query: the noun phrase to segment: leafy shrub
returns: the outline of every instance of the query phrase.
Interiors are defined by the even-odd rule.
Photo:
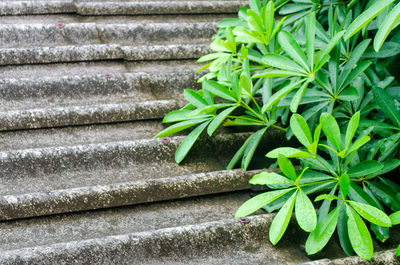
[[[203,88],[197,91],[186,89],[183,94],[189,104],[165,116],[163,123],[176,123],[161,132],[156,137],[164,137],[195,126],[176,151],[175,159],[180,164],[204,129],[211,137],[220,125],[229,126],[253,126],[257,129],[236,153],[227,167],[231,170],[241,159],[241,167],[247,169],[257,147],[266,131],[271,127],[284,131],[288,139],[294,136],[303,147],[282,147],[268,153],[266,157],[278,159],[278,164],[283,174],[263,173],[255,176],[249,183],[265,185],[274,190],[259,195],[246,202],[237,212],[238,217],[245,216],[262,207],[268,211],[280,209],[271,226],[270,239],[275,245],[282,237],[294,208],[297,221],[302,229],[310,233],[306,246],[307,253],[312,254],[322,250],[337,227],[341,245],[346,254],[350,255],[354,252],[365,259],[370,259],[373,253],[371,236],[362,218],[371,223],[370,228],[378,240],[385,241],[389,236],[389,226],[400,223],[400,187],[388,177],[400,166],[400,86],[392,70],[399,66],[397,62],[400,51],[400,2],[395,0],[341,1],[317,0],[283,0],[267,1],[249,0],[249,8],[241,8],[236,19],[224,19],[219,24],[219,29],[211,45],[213,52],[200,58],[198,62],[209,62],[198,71],[209,71],[199,80]],[[323,201],[317,215],[309,197],[315,193],[317,201]],[[302,171],[298,173],[290,162],[289,158],[296,158],[301,164]],[[390,210],[396,212],[389,217],[384,213]]]

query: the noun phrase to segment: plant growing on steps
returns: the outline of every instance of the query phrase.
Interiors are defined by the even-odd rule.
[[[287,227],[294,208],[297,222],[303,230],[310,233],[305,245],[308,254],[314,254],[323,249],[336,229],[343,249],[349,255],[356,254],[368,260],[372,258],[373,252],[372,238],[362,218],[371,223],[371,229],[381,240],[386,239],[392,224],[390,219],[385,213],[382,204],[395,211],[400,209],[400,201],[396,196],[398,185],[382,176],[400,165],[400,159],[390,159],[380,162],[374,160],[354,159],[360,149],[372,139],[368,136],[360,136],[353,142],[360,118],[360,112],[356,112],[349,121],[345,134],[341,133],[337,121],[331,114],[322,113],[319,124],[312,135],[306,122],[302,116],[295,114],[290,118],[290,126],[299,142],[303,145],[303,148],[283,147],[272,150],[266,155],[271,158],[277,158],[282,174],[264,172],[256,175],[250,180],[250,184],[265,185],[274,190],[257,195],[246,202],[237,210],[236,217],[244,217],[275,201],[280,209],[270,227],[270,240],[274,245],[281,239]],[[317,214],[311,201],[308,196],[314,194],[319,194],[314,201],[323,201]],[[300,160],[303,170],[296,171],[289,158],[294,158]],[[322,133],[328,140],[322,140]]]
[[[400,2],[395,0],[343,1],[317,0],[285,0],[267,1],[249,0],[249,8],[241,8],[236,19],[226,19],[219,23],[219,30],[211,45],[212,53],[204,56],[198,61],[208,63],[199,70],[209,70],[200,80],[203,88],[197,91],[186,89],[183,94],[189,105],[170,113],[164,119],[164,123],[175,123],[158,134],[157,137],[164,137],[195,126],[177,149],[175,158],[178,163],[182,161],[204,130],[211,137],[220,125],[229,126],[243,126],[256,128],[233,157],[227,168],[233,168],[239,163],[246,170],[266,130],[274,128],[285,132],[288,140],[294,135],[304,149],[289,147],[268,153],[268,157],[277,159],[284,176],[277,174],[261,174],[252,179],[252,184],[264,184],[276,190],[268,193],[253,206],[270,211],[279,209],[276,222],[287,223],[294,208],[300,227],[311,233],[307,245],[307,252],[311,254],[320,250],[328,241],[337,226],[341,245],[348,256],[355,253],[369,260],[372,255],[371,237],[362,219],[368,220],[371,224],[370,228],[380,242],[388,239],[390,223],[385,211],[400,211],[400,199],[395,195],[400,191],[400,187],[387,176],[394,173],[399,166],[400,140],[400,93],[399,76],[393,69],[399,66],[397,61],[400,51]],[[312,205],[307,196],[314,193],[323,195],[317,199],[323,201],[315,220]],[[275,226],[271,233],[271,242],[277,243],[285,231]],[[295,172],[289,158],[299,159],[305,172]],[[248,215],[251,211],[240,210],[237,216]],[[355,238],[363,238],[366,243],[355,242]],[[311,219],[304,220],[306,213]],[[250,204],[246,204],[240,209],[244,209]]]

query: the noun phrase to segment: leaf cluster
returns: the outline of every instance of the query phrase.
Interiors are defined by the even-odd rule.
[[[202,88],[198,90],[187,89],[183,92],[188,105],[166,115],[163,123],[175,123],[159,133],[156,137],[164,137],[190,128],[189,133],[176,151],[175,160],[179,163],[184,159],[200,135],[205,132],[210,136],[214,135],[220,126],[242,126],[255,129],[233,157],[226,169],[231,169],[239,164],[241,168],[247,169],[264,135],[272,128],[285,132],[288,140],[294,136],[302,147],[282,147],[268,152],[267,157],[276,159],[283,174],[265,173],[256,176],[251,180],[252,184],[266,185],[275,190],[256,196],[239,209],[237,216],[245,216],[260,208],[271,211],[280,209],[271,227],[270,238],[275,245],[282,237],[293,211],[301,228],[310,233],[305,250],[310,254],[321,251],[337,228],[342,249],[349,255],[355,253],[366,259],[372,258],[372,239],[363,219],[370,223],[370,229],[381,242],[389,238],[389,227],[398,222],[391,222],[385,211],[400,211],[399,186],[385,175],[398,170],[400,149],[400,89],[399,78],[396,73],[400,51],[400,2],[394,0],[342,1],[320,0],[281,0],[269,1],[249,0],[249,8],[240,8],[238,18],[221,20],[218,25],[218,32],[214,37],[210,47],[213,52],[200,58],[198,62],[205,63],[199,72],[206,72],[199,80]],[[309,196],[315,195],[322,203],[317,214]],[[299,173],[291,163],[290,158],[298,159],[303,170]]]

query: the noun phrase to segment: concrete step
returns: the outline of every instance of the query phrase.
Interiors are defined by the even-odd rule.
[[[36,66],[16,66],[0,67],[3,79],[0,79],[0,130],[8,130],[34,128],[53,127],[72,125],[104,123],[149,119],[160,119],[168,112],[186,104],[182,99],[182,92],[184,88],[198,89],[199,85],[196,81],[198,77],[194,72],[200,66],[191,61],[166,61],[168,62],[128,63],[110,63],[104,62],[48,65]]]
[[[160,14],[195,14],[232,13],[236,13],[240,6],[245,6],[249,3],[243,0],[237,0],[229,1],[225,0],[199,1],[184,1],[180,0],[168,1],[119,1],[75,1],[71,0],[51,1],[34,1],[5,1],[0,3],[0,13],[3,15],[16,15],[39,14],[50,14],[67,13],[78,14],[83,16],[88,15],[137,15]]]
[[[202,40],[196,40],[200,43],[194,43],[172,44],[158,43],[153,45],[133,46],[123,46],[116,44],[100,44],[82,45],[76,46],[72,45],[68,46],[46,47],[18,48],[6,48],[0,49],[0,65],[10,65],[33,64],[72,62],[112,60],[142,61],[157,60],[196,59],[211,52],[209,48],[209,44]]]
[[[198,43],[198,40],[209,40],[212,35],[216,33],[217,22],[194,22],[168,21],[164,23],[151,23],[147,22],[133,23],[93,23],[72,23],[62,24],[54,22],[50,24],[31,24],[28,19],[24,24],[6,24],[0,25],[0,48],[49,47],[104,44],[117,44],[122,46],[131,45],[139,46],[144,44],[151,45],[165,43],[183,44]]]
[[[249,188],[248,181],[256,172],[244,172],[240,170],[224,171],[226,164],[247,137],[248,133],[229,134],[211,139],[201,139],[181,166],[174,162],[174,152],[184,137],[176,137],[160,139],[146,139],[155,135],[161,128],[159,121],[95,126],[61,128],[63,129],[24,131],[2,133],[0,160],[0,220],[20,218],[117,206],[172,199],[245,189]],[[268,150],[283,136],[274,130],[267,135],[261,148]],[[220,146],[227,146],[223,152],[215,151]]]
[[[14,221],[0,223],[2,239],[0,246],[0,264],[7,264],[82,264],[247,264],[294,264],[311,260],[304,255],[301,244],[305,234],[296,234],[292,228],[276,248],[267,241],[268,227],[274,215],[261,215],[248,218],[242,223],[232,218],[235,211],[249,196],[245,191],[236,193],[215,195],[161,203],[156,203],[105,210]]]

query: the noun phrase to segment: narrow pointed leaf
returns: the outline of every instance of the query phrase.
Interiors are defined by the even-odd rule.
[[[250,179],[249,183],[255,185],[272,185],[277,184],[294,185],[294,182],[289,179],[282,176],[274,172],[263,172],[254,176]]]
[[[163,130],[154,137],[158,138],[165,137],[178,132],[186,129],[203,122],[209,119],[210,118],[205,118],[201,119],[196,119],[180,122],[170,126],[167,128]]]
[[[301,49],[299,45],[296,41],[291,34],[286,31],[281,31],[278,35],[278,39],[279,43],[284,50],[292,59],[300,64],[306,72],[310,72],[310,68],[308,66],[308,62],[306,57],[304,53]]]
[[[292,190],[292,187],[291,189],[287,189],[272,191],[260,194],[250,199],[240,206],[235,215],[235,218],[244,217],[249,215],[256,211],[265,205],[277,199]]]
[[[400,127],[400,112],[398,111],[393,99],[386,91],[386,90],[376,87],[374,87],[372,91],[373,91],[374,98],[376,102],[379,106],[382,111],[394,122],[394,124]]]
[[[223,111],[216,116],[212,121],[208,127],[207,130],[208,135],[211,136],[214,132],[226,118],[227,116],[237,108],[237,106],[233,106]]]
[[[351,143],[356,131],[357,130],[360,118],[360,112],[357,112],[357,113],[353,115],[348,124],[345,137],[345,149],[347,150]]]
[[[317,225],[314,231],[311,232],[308,237],[306,243],[305,248],[308,255],[312,255],[320,251],[325,247],[335,230],[338,221],[339,213],[339,209],[338,207],[333,210],[320,221]]]
[[[280,147],[282,148],[277,148],[269,152],[266,156],[269,158],[278,158],[279,155],[282,155],[288,158],[310,157],[313,157],[308,153],[303,151],[295,148],[289,147]]]
[[[396,225],[400,224],[400,211],[398,211],[390,215],[390,217],[392,225]]]
[[[308,62],[309,67],[310,65],[310,69],[312,69],[314,64],[314,47],[315,43],[316,23],[316,17],[315,12],[313,12],[307,17],[306,32],[306,47]]]
[[[187,101],[198,108],[200,108],[204,107],[208,105],[205,99],[195,91],[190,89],[185,89],[184,92],[184,96]]]
[[[266,54],[262,59],[263,63],[269,66],[270,66],[284,70],[297,72],[301,73],[306,74],[306,73],[301,66],[296,63],[288,58],[281,55],[275,54]]]
[[[308,86],[309,82],[310,81],[306,81],[300,88],[296,93],[291,102],[290,107],[291,112],[295,113],[296,112],[306,90]]]
[[[332,115],[327,113],[323,113],[320,118],[322,126],[322,129],[324,133],[328,139],[334,146],[339,153],[341,150],[341,135],[339,127],[335,119]]]
[[[347,40],[350,38],[359,31],[370,22],[392,3],[395,1],[393,0],[380,0],[378,1],[377,1],[372,5],[365,11],[354,20],[348,27],[344,36],[345,40]]]
[[[386,17],[382,24],[379,28],[374,40],[374,48],[377,53],[380,49],[390,33],[395,27],[399,21],[400,19],[400,3],[398,3]]]
[[[290,120],[290,127],[292,130],[294,134],[301,144],[302,144],[306,147],[308,147],[312,142],[312,138],[310,130],[308,125],[304,118],[301,115],[297,114],[293,114]]]
[[[347,172],[350,177],[351,178],[362,177],[371,174],[380,170],[384,167],[380,162],[372,160],[366,160],[368,161],[363,161],[359,163],[353,167],[348,170],[348,172]]]
[[[195,128],[191,133],[189,133],[179,146],[176,151],[175,156],[175,160],[178,164],[185,158],[187,154],[190,150],[195,142],[203,131],[207,126],[210,122],[208,121],[204,123]]]
[[[284,175],[290,179],[294,181],[295,181],[297,177],[294,166],[293,165],[290,161],[289,159],[282,155],[279,155],[278,157],[278,161],[279,167]]]
[[[297,193],[294,193],[290,198],[284,205],[277,214],[271,224],[269,232],[269,238],[271,242],[273,245],[277,244],[282,237],[288,226],[294,206],[294,204]]]
[[[230,101],[236,102],[236,100],[235,98],[230,91],[221,85],[214,81],[206,80],[204,80],[203,85],[203,89],[217,96]]]

